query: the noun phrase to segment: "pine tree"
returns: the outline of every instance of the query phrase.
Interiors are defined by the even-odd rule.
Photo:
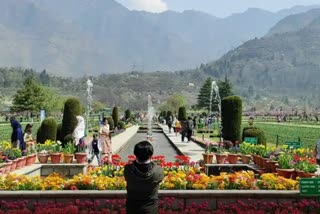
[[[14,97],[13,102],[12,110],[18,112],[27,111],[31,112],[35,112],[39,111],[45,107],[46,105],[46,94],[42,87],[41,86],[34,78],[30,76],[25,79],[23,86],[24,87],[19,90],[18,90]]]
[[[219,81],[218,84],[219,89],[219,93],[221,100],[226,97],[234,95],[233,94],[233,90],[231,81],[226,77],[228,76],[225,76],[225,80],[223,81]]]
[[[198,97],[198,107],[201,108],[205,108],[209,109],[210,104],[210,100],[211,88],[212,80],[209,76],[201,88]]]

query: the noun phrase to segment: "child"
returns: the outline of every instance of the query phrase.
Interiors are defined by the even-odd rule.
[[[98,139],[98,134],[93,134],[93,139],[89,146],[89,154],[91,154],[91,157],[88,162],[91,163],[93,160],[94,156],[98,157],[97,158],[98,163],[99,167],[101,164],[100,155],[101,150],[102,152],[101,145],[101,144],[99,140]]]

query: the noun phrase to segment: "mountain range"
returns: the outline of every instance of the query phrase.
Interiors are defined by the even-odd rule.
[[[320,97],[317,92],[320,88],[319,84],[320,74],[320,9],[315,9],[308,12],[287,17],[274,26],[265,37],[248,41],[242,45],[230,51],[218,60],[202,66],[201,70],[208,75],[214,76],[221,79],[226,73],[234,83],[244,88],[254,88],[261,94],[271,93],[276,95],[280,94],[293,97],[300,99],[300,103],[307,102],[311,103],[317,101],[317,105],[320,106],[319,101]]]
[[[317,6],[304,7],[300,6],[274,13],[255,8],[249,9],[243,13],[235,14],[223,19],[198,11],[185,11],[181,13],[169,11],[158,14],[138,11],[131,11],[113,0],[0,0],[0,66],[5,67],[18,66],[32,68],[39,70],[45,69],[52,74],[77,77],[86,74],[90,75],[95,74],[121,73],[133,70],[145,71],[166,70],[182,70],[188,68],[194,68],[202,63],[217,59],[229,50],[252,38],[264,36],[277,22],[286,16],[304,12]]]

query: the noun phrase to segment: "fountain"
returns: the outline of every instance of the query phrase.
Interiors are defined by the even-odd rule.
[[[210,118],[212,114],[212,104],[214,100],[217,103],[218,107],[218,115],[220,118],[220,120],[216,122],[220,123],[219,124],[218,127],[218,131],[220,138],[220,142],[222,142],[223,141],[222,136],[222,132],[221,134],[222,129],[221,118],[221,99],[219,93],[219,88],[216,82],[217,81],[212,81],[211,88],[210,98],[209,113]],[[212,126],[209,126],[209,134],[210,132],[210,127]],[[213,98],[213,94],[215,93],[215,95]]]
[[[86,133],[88,133],[89,125],[89,119],[90,113],[92,110],[92,106],[93,100],[92,96],[93,84],[91,80],[89,78],[86,83],[87,85],[87,104],[85,116],[86,118]]]
[[[152,99],[151,95],[148,95],[148,116],[147,114],[148,118],[148,126],[147,139],[148,141],[152,141],[152,121],[154,114],[154,109],[152,105]]]

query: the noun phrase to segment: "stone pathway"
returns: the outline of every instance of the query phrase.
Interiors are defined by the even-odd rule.
[[[204,153],[204,149],[196,143],[192,141],[191,141],[188,143],[186,143],[187,139],[186,138],[184,144],[181,140],[181,136],[179,133],[177,137],[176,135],[173,131],[170,133],[167,125],[161,125],[160,123],[160,127],[163,129],[164,133],[179,150],[186,156],[190,157],[191,159],[191,161],[198,161],[201,159],[203,159],[202,154]]]
[[[140,127],[135,125],[133,126],[128,128],[123,132],[113,137],[112,138],[112,150],[113,154],[117,154],[137,132],[139,128]],[[92,164],[93,165],[97,166],[98,164],[97,159],[98,158],[94,157]],[[86,144],[89,144],[92,140],[92,138],[87,138],[86,140]],[[89,151],[87,151],[88,158],[90,158]]]

